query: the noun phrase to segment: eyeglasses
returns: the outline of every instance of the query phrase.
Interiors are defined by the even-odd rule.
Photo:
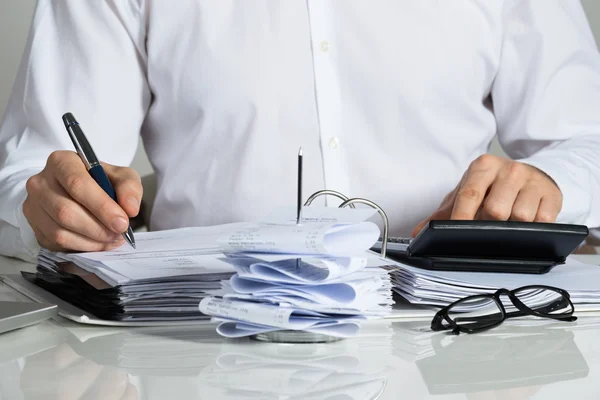
[[[431,327],[433,331],[452,330],[452,333],[457,335],[461,332],[468,333],[474,333],[493,328],[501,324],[506,319],[528,315],[570,322],[574,321],[578,318],[574,316],[574,306],[567,291],[554,287],[539,285],[529,285],[514,290],[500,289],[493,293],[469,296],[459,300],[439,310],[432,320]],[[505,294],[517,310],[507,313],[500,297]]]

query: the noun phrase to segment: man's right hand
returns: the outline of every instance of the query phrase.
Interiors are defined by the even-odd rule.
[[[26,186],[28,196],[23,205],[23,212],[33,230],[40,245],[52,251],[102,251],[115,248],[123,244],[124,240],[121,234],[127,230],[129,223],[129,218],[138,215],[142,194],[141,179],[137,172],[130,168],[115,166],[103,163],[103,167],[116,192],[118,204],[113,201],[93,179],[76,153],[69,151],[56,151],[49,156],[45,168],[38,174],[28,179]]]

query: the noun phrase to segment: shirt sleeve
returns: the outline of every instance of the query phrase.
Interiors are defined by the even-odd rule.
[[[0,130],[0,254],[29,260],[37,255],[38,246],[32,231],[22,212],[22,204],[26,197],[25,184],[28,178],[42,170],[50,153],[56,150],[74,150],[61,119],[63,113],[72,112],[77,117],[97,155],[101,160],[118,165],[130,165],[136,150],[141,127],[151,99],[146,77],[145,24],[143,1],[99,0],[90,1],[70,0],[38,1],[19,71]]]
[[[492,90],[493,107],[497,120],[499,142],[511,158],[534,166],[546,173],[556,182],[563,195],[563,207],[557,222],[584,224],[591,228],[600,226],[600,207],[597,203],[600,195],[600,56],[582,6],[578,0],[505,0],[504,5],[502,27],[503,32],[500,64]]]

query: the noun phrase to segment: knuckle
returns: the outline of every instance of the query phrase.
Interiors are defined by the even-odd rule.
[[[458,191],[457,196],[470,200],[481,200],[483,196],[482,192],[476,187],[472,186],[465,186]]]
[[[507,167],[507,175],[509,180],[520,180],[527,174],[528,170],[527,166],[521,163],[517,162],[510,162],[508,166]]]
[[[117,179],[119,185],[140,195],[143,189],[141,178],[138,173],[134,170],[127,167],[123,167],[118,169],[114,174]]]
[[[55,165],[59,163],[61,158],[61,151],[53,151],[49,156],[47,160],[47,164],[50,165]]]
[[[61,164],[65,160],[66,156],[69,152],[68,152],[64,150],[57,150],[52,152],[49,156],[47,161],[47,165],[52,166],[57,166]]]
[[[68,234],[66,230],[62,229],[57,229],[52,232],[51,237],[51,238],[54,243],[62,248],[68,248],[69,244]]]
[[[497,163],[497,158],[494,156],[490,154],[485,154],[481,155],[471,163],[471,166],[476,167],[482,169],[488,169],[496,165]]]
[[[535,216],[535,215],[531,210],[523,209],[519,209],[521,208],[517,209],[512,210],[512,218],[515,220],[525,222],[530,222],[534,220]]]
[[[53,249],[53,245],[46,240],[44,236],[40,235],[39,232],[35,231],[34,230],[35,236],[37,241],[40,246],[47,249],[51,251],[56,251]]]
[[[25,217],[29,220],[31,216],[31,211],[32,209],[31,204],[31,200],[29,196],[28,196],[23,203],[22,208],[23,213]]]
[[[27,179],[26,184],[26,190],[28,194],[34,193],[38,191],[40,187],[40,175],[36,174]]]
[[[96,216],[100,217],[107,216],[113,214],[115,214],[114,209],[114,203],[111,199],[110,201],[106,200],[108,201],[103,201],[98,207]]]
[[[562,206],[563,196],[563,195],[560,189],[553,183],[551,183],[549,191],[550,193],[548,197],[554,201],[558,204]]]
[[[49,241],[45,236],[38,231],[34,230],[35,236],[37,241],[40,246],[51,251],[59,251],[58,247],[54,244]]]
[[[563,206],[563,201],[562,194],[561,196],[557,196],[557,197],[554,204],[555,204],[555,207],[557,214],[562,210]]]
[[[83,193],[85,190],[87,185],[85,180],[82,176],[78,175],[73,175],[69,177],[68,177],[66,181],[67,189],[69,193],[76,194]]]
[[[101,242],[109,240],[111,238],[111,234],[107,232],[106,228],[103,227],[103,226],[97,225],[92,229],[91,235],[93,240],[99,241]]]
[[[131,196],[137,199],[141,199],[143,195],[143,189],[140,184],[135,183],[132,181],[128,181],[122,185],[115,189],[123,193],[128,197]]]
[[[501,204],[496,202],[486,202],[483,208],[485,212],[488,216],[494,220],[507,220],[510,215],[510,210],[509,210]]]
[[[62,225],[70,225],[73,219],[73,210],[66,204],[61,204],[56,207],[55,211],[55,215],[58,223]]]
[[[555,217],[552,213],[546,212],[539,212],[537,218],[538,221],[540,222],[551,223],[555,221]]]

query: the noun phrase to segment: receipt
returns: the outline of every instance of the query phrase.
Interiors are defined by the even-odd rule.
[[[354,209],[350,208],[326,207],[316,206],[302,207],[301,220],[301,224],[326,223],[351,224],[362,222],[371,218],[377,211],[375,208],[358,208]],[[282,207],[273,210],[260,221],[264,224],[295,225],[297,221],[297,209],[294,207]]]
[[[250,227],[243,227],[218,238],[218,244],[225,253],[241,252],[279,253],[289,254],[343,256],[362,254],[373,246],[379,238],[379,227],[371,222],[362,222],[355,224],[320,223],[297,225],[258,225]]]
[[[261,303],[256,303],[241,301],[235,301],[210,297],[202,300],[199,305],[199,310],[204,314],[231,321],[240,321],[263,326],[283,329],[304,330],[326,324],[338,323],[343,320],[354,320],[350,317],[344,319],[339,316],[333,318],[321,313],[308,310],[303,310]]]

